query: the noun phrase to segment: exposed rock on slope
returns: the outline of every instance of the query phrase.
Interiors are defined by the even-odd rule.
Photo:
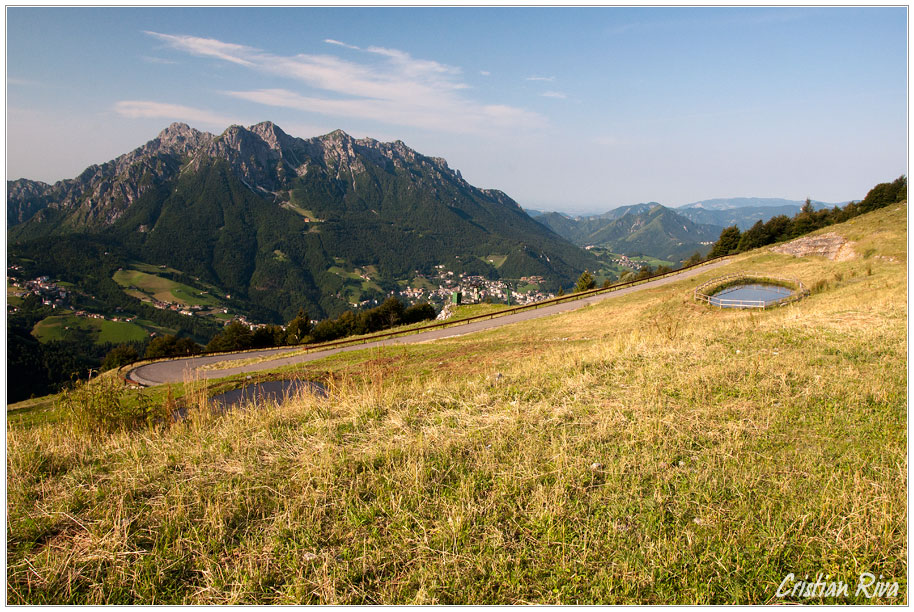
[[[771,248],[772,252],[791,255],[796,257],[815,256],[822,256],[835,261],[846,261],[854,258],[856,254],[851,243],[837,233],[830,232],[824,234],[812,236],[805,236]]]

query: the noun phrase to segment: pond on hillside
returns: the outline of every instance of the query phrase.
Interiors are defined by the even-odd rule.
[[[327,394],[326,388],[317,382],[292,379],[294,380],[278,380],[249,384],[239,388],[216,395],[212,399],[213,403],[221,410],[227,410],[255,402],[281,402],[307,392],[323,396]]]
[[[786,287],[769,284],[757,283],[730,286],[716,293],[710,297],[710,304],[724,308],[764,307],[793,294],[794,290]]]

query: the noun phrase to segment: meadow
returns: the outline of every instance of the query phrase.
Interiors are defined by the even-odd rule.
[[[147,299],[152,298],[161,302],[176,303],[189,306],[196,305],[211,307],[217,307],[222,306],[220,300],[211,294],[185,284],[139,270],[119,270],[113,274],[113,280],[122,287],[127,294],[140,299]],[[155,268],[150,265],[146,268]]]
[[[145,340],[148,332],[142,327],[130,322],[90,318],[71,315],[59,315],[47,317],[35,324],[32,334],[42,342],[47,342],[55,340],[63,340],[68,337],[69,329],[79,329],[88,331],[93,334],[94,342],[98,344],[111,343],[120,343]]]
[[[775,595],[785,576],[826,574],[854,585],[863,571],[900,583],[899,596],[870,600],[851,589],[848,597],[826,603],[907,603],[907,349],[906,205],[895,205],[825,229],[851,240],[857,257],[844,261],[776,254],[765,248],[735,256],[728,265],[680,282],[637,292],[567,313],[442,341],[348,352],[272,374],[320,380],[330,391],[214,416],[206,404],[210,392],[242,383],[244,376],[205,387],[199,381],[129,393],[189,407],[186,420],[103,433],[88,427],[78,408],[58,423],[7,425],[7,603],[324,603],[504,604],[517,603],[767,603],[808,600]],[[813,292],[807,299],[765,311],[719,310],[692,300],[692,288],[715,277],[742,270],[797,277]]]

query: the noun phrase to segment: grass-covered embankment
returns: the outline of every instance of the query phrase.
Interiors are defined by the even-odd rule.
[[[861,571],[901,583],[899,602],[906,602],[906,208],[897,205],[829,228],[856,242],[857,258],[843,263],[754,251],[693,279],[631,294],[574,312],[435,343],[345,353],[293,369],[301,376],[320,372],[331,388],[328,399],[312,397],[218,417],[197,413],[172,428],[87,437],[64,423],[8,429],[8,602],[337,603],[768,603],[787,574],[828,574],[851,583],[851,598]],[[692,301],[692,288],[715,276],[744,270],[796,277],[815,290],[810,297],[785,307],[759,312],[719,310]]]

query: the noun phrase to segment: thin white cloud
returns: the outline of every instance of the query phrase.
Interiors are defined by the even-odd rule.
[[[237,122],[230,117],[206,110],[181,105],[141,100],[118,101],[114,106],[114,110],[117,114],[129,118],[157,118],[184,121],[190,123],[210,125],[225,127]]]
[[[399,100],[365,99],[348,99],[344,100],[302,95],[285,89],[265,89],[249,91],[227,91],[222,93],[236,98],[265,105],[327,115],[371,120],[449,132],[464,133],[481,130],[492,124],[508,127],[519,127],[536,123],[540,117],[534,113],[520,110],[513,107],[497,105],[478,105],[455,108],[449,114],[447,108],[425,108],[414,106],[404,106]],[[460,121],[452,120],[456,113],[460,113]]]
[[[547,91],[540,94],[543,97],[553,98],[560,99],[567,99],[567,94],[557,91]]]
[[[491,74],[491,72],[487,71],[479,71],[479,74],[483,76],[490,76]]]
[[[546,122],[542,116],[522,108],[485,104],[461,94],[470,87],[460,79],[460,68],[429,60],[415,58],[401,50],[375,46],[363,48],[333,39],[324,39],[326,43],[365,53],[363,61],[354,61],[327,54],[276,55],[252,47],[204,38],[147,32],[152,36],[179,51],[245,66],[257,72],[296,81],[324,93],[317,95],[304,95],[284,89],[225,92],[235,97],[270,105],[291,108],[330,115],[372,119],[388,123],[451,131],[483,130],[501,127],[511,128],[541,126]]]
[[[541,76],[529,76],[524,80],[530,81],[553,82],[556,78],[553,76],[547,76],[549,77]]]
[[[324,43],[340,46],[348,49],[357,50],[361,50],[360,47],[356,46],[336,40],[327,38],[329,39],[324,39]]]
[[[224,42],[213,39],[189,36],[164,34],[145,30],[145,33],[162,41],[174,48],[194,55],[206,57],[214,57],[226,61],[251,67],[252,63],[242,57],[245,55],[258,52],[258,50],[247,46]]]

